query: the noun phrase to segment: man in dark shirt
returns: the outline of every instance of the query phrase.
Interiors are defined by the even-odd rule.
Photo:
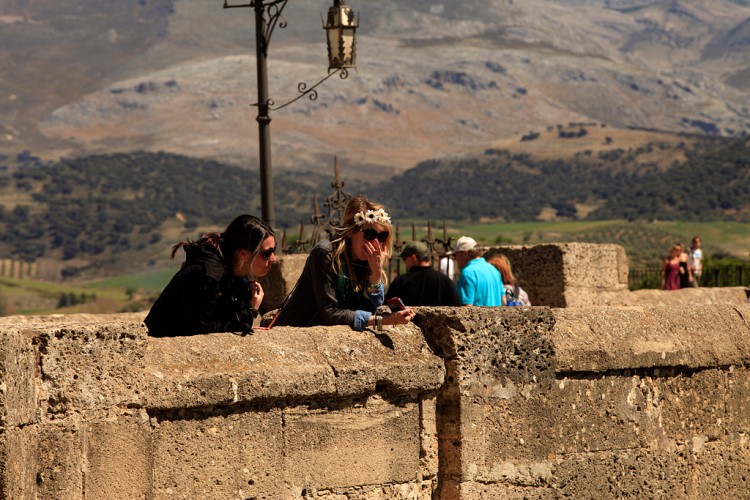
[[[407,272],[397,277],[390,286],[386,295],[386,300],[395,297],[400,297],[406,306],[460,306],[458,297],[454,283],[446,276],[431,267],[427,248],[424,243],[417,241],[407,244],[401,254],[406,266]]]

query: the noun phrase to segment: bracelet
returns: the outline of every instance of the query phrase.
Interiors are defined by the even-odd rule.
[[[383,316],[379,315],[375,316],[376,327],[376,331],[381,332],[383,331]]]

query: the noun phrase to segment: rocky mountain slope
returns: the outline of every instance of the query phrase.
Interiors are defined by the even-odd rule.
[[[615,129],[633,127],[733,136],[750,133],[750,2],[746,0],[663,1],[607,0],[467,0],[459,2],[350,0],[360,17],[358,48],[359,71],[344,81],[334,77],[321,87],[317,101],[302,100],[272,115],[273,165],[282,169],[329,171],[333,155],[339,155],[345,168],[364,180],[378,181],[427,159],[474,153],[563,122],[598,122]],[[27,149],[45,158],[143,150],[171,152],[225,161],[257,169],[257,127],[255,121],[255,66],[252,9],[222,9],[221,1],[147,0],[102,3],[89,0],[0,0],[0,153],[11,154]],[[295,96],[298,82],[312,83],[325,75],[327,65],[320,16],[330,6],[328,2],[290,2],[285,11],[288,27],[274,32],[269,63],[271,96],[278,105]]]

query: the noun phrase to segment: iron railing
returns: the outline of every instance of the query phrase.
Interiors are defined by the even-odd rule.
[[[341,226],[346,205],[352,196],[343,189],[345,184],[339,174],[338,158],[334,158],[334,178],[331,183],[333,190],[332,194],[325,199],[323,206],[327,213],[321,213],[317,195],[312,197],[313,213],[310,219],[312,227],[312,233],[309,238],[305,238],[305,225],[301,221],[298,237],[291,246],[287,244],[286,228],[283,232],[281,242],[281,254],[301,254],[308,253],[313,246],[323,239],[334,237],[337,228]],[[427,247],[432,266],[440,269],[440,262],[451,249],[452,239],[447,236],[447,228],[444,220],[442,226],[442,238],[434,237],[432,223],[427,221],[427,236],[420,239]],[[393,254],[388,263],[388,275],[391,280],[403,271],[400,254],[408,241],[401,239],[399,226],[397,223],[394,227]],[[411,241],[417,241],[417,234],[416,225],[412,223],[411,232]]]
[[[717,287],[750,286],[750,263],[743,264],[730,264],[704,265],[702,274],[699,283],[700,287]],[[628,285],[630,290],[647,289],[657,289],[661,288],[661,267],[642,267],[630,269],[628,277]]]

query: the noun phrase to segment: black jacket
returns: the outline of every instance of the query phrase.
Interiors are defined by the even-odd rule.
[[[323,240],[311,250],[301,275],[290,296],[282,308],[275,322],[276,326],[288,326],[305,327],[317,325],[353,325],[357,310],[375,312],[376,308],[361,292],[354,292],[350,279],[340,278],[332,268],[333,248],[329,240]],[[369,267],[364,263],[355,262],[354,267],[359,277],[363,282],[369,275]]]
[[[400,297],[406,306],[460,306],[459,299],[454,283],[450,278],[429,266],[413,266],[408,272],[400,275],[391,284],[386,295],[386,300],[395,297]]]
[[[252,322],[257,313],[250,305],[251,291],[250,283],[247,279],[234,277],[218,250],[210,245],[184,247],[186,252],[186,261],[157,299],[145,320],[150,336],[160,337],[183,336],[216,332],[245,332],[252,331]]]

